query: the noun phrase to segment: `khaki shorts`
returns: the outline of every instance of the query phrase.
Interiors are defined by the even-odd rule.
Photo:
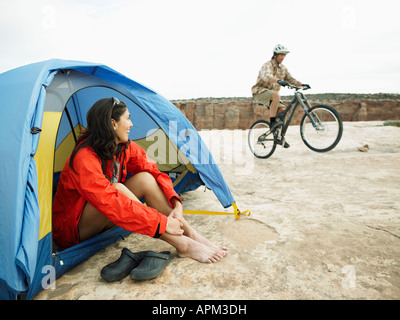
[[[269,107],[271,101],[271,97],[274,91],[272,90],[266,90],[258,94],[253,94],[253,98],[254,98],[256,102],[260,103],[268,107]],[[286,107],[281,100],[278,106],[278,109],[283,108],[281,109],[286,109]]]

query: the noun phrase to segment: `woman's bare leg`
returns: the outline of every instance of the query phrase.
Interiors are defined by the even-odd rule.
[[[196,260],[203,262],[214,262],[224,257],[228,251],[226,248],[221,248],[213,244],[198,233],[195,229],[191,227],[187,221],[183,218],[182,220],[184,233],[184,236],[175,236],[164,233],[161,237],[161,239],[169,243],[177,249],[178,254],[188,256]],[[130,197],[130,193],[136,198],[144,198],[148,206],[149,206],[168,216],[172,209],[164,194],[153,177],[148,173],[142,172],[129,179],[123,186],[119,186],[119,190]]]
[[[95,208],[89,203],[87,202],[84,207],[81,217],[78,224],[79,234],[80,240],[81,242],[89,239],[99,234],[103,231],[113,228],[116,225],[113,223],[105,216]]]
[[[81,242],[89,239],[97,235],[106,230],[113,228],[116,225],[113,223],[104,215],[89,203],[87,202],[84,207],[78,224],[79,236]],[[140,202],[138,198],[124,185],[119,183],[113,184],[118,190],[134,200]]]

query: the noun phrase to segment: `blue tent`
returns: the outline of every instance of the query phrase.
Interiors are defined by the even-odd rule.
[[[64,251],[58,251],[52,240],[52,200],[60,172],[75,143],[80,131],[86,126],[86,113],[96,100],[106,97],[116,97],[126,103],[132,116],[134,124],[129,138],[142,146],[157,163],[160,170],[169,174],[176,190],[179,194],[204,185],[213,191],[223,207],[236,206],[231,193],[218,167],[194,127],[174,105],[152,90],[103,65],[83,62],[59,60],[49,60],[28,65],[0,74],[0,117],[2,121],[0,155],[2,161],[0,168],[0,299],[15,299],[23,295],[29,300],[45,287],[53,269],[57,278],[101,249],[126,236],[129,232],[118,227]]]

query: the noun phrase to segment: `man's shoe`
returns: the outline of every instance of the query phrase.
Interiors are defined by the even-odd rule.
[[[290,146],[286,141],[282,144],[282,140],[278,139],[277,142],[277,144],[282,145],[283,145],[284,148],[289,148]]]
[[[283,146],[285,148],[289,148],[290,146],[286,141]]]
[[[276,121],[271,124],[270,125],[270,131],[273,132],[280,126],[282,125],[282,122],[280,121]]]

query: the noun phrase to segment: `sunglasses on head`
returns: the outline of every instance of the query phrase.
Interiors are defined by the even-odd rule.
[[[113,106],[120,104],[120,100],[118,98],[114,97],[112,97],[113,101],[112,109],[113,108],[115,107]]]

